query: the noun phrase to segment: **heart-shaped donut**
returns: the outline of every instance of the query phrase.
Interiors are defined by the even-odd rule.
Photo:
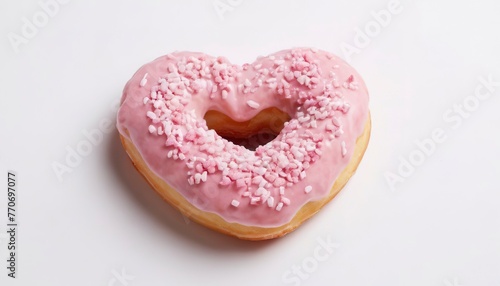
[[[125,87],[118,115],[117,125],[125,149],[137,169],[163,198],[189,218],[214,230],[248,240],[261,240],[279,237],[293,230],[313,215],[339,192],[355,171],[368,144],[371,126],[369,114],[367,89],[361,77],[350,65],[330,53],[311,48],[297,48],[258,58],[253,64],[236,65],[221,57],[213,57],[202,53],[178,52],[163,56],[140,68]],[[230,135],[234,137],[247,137],[269,127],[278,134],[273,140],[252,150],[224,138]]]

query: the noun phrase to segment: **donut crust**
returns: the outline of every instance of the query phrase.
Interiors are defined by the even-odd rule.
[[[348,164],[335,181],[332,188],[327,196],[320,200],[308,202],[297,212],[290,222],[278,227],[267,228],[263,227],[251,226],[227,222],[221,217],[215,213],[202,211],[193,205],[180,194],[149,169],[138,151],[132,142],[120,133],[121,141],[134,166],[142,175],[154,190],[167,202],[191,220],[218,232],[245,240],[257,241],[260,240],[267,240],[281,237],[294,230],[304,222],[318,212],[321,208],[335,197],[345,185],[356,170],[365,152],[370,138],[371,128],[371,123],[370,114],[368,114],[363,132],[357,139],[353,154]]]

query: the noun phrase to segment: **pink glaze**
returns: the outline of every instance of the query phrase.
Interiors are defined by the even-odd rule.
[[[120,133],[132,141],[151,170],[198,208],[221,216],[224,220],[250,226],[275,227],[289,222],[300,208],[309,201],[323,199],[329,192],[334,182],[351,158],[356,139],[362,134],[368,113],[368,93],[365,85],[358,73],[344,61],[329,53],[307,48],[282,51],[256,60],[253,64],[234,65],[222,57],[215,58],[201,53],[179,52],[163,56],[141,67],[125,87],[117,125]],[[208,129],[203,115],[210,110],[222,112],[237,121],[247,121],[264,109],[276,107],[289,114],[291,119],[274,140],[251,151],[242,146],[236,145]]]

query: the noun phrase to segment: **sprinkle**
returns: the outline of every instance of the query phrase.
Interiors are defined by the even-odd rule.
[[[237,207],[239,206],[240,202],[234,199],[233,199],[231,203],[232,206]]]
[[[256,190],[255,195],[260,196],[265,193],[267,192],[267,190],[261,187],[260,187]]]
[[[298,77],[297,80],[301,85],[304,85],[306,83],[306,79],[308,78],[306,75],[302,75]]]
[[[153,125],[149,125],[148,130],[151,134],[152,133],[156,132],[156,127]]]
[[[285,191],[285,188],[284,187],[280,187],[279,190],[280,195],[284,195]]]
[[[302,179],[306,178],[306,172],[304,171],[303,170],[300,174],[300,179]]]
[[[256,109],[260,107],[260,104],[252,100],[248,100],[247,103],[248,106],[254,109]]]
[[[249,79],[246,79],[244,83],[244,86],[249,87],[252,85]]]
[[[251,204],[255,204],[259,202],[261,199],[260,197],[252,197],[251,200]]]
[[[304,190],[306,194],[307,193],[310,193],[312,190],[312,186],[308,185],[309,186],[306,186]]]
[[[146,85],[147,81],[148,72],[147,74],[146,72],[144,76],[140,82],[140,86],[143,87]]]
[[[268,207],[273,208],[274,206],[274,199],[273,197],[269,197],[267,200],[267,203]]]
[[[146,115],[148,115],[146,116],[153,120],[156,119],[157,119],[157,115],[153,112],[152,111],[148,111]]]
[[[278,203],[278,204],[276,208],[277,211],[281,211],[281,210],[283,206],[283,202],[282,202]]]
[[[150,100],[149,97],[144,97],[143,102],[143,104],[147,104],[149,101]]]
[[[347,150],[345,141],[342,141],[341,144],[342,151],[342,155],[343,157],[347,154]]]
[[[290,199],[289,199],[285,197],[281,197],[281,201],[286,205],[290,205]]]
[[[337,127],[341,127],[339,126],[341,125],[339,119],[337,117],[333,117],[332,119],[332,123]]]

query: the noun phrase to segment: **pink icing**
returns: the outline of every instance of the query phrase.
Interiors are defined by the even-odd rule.
[[[332,54],[314,49],[302,48],[281,51],[266,57],[259,58],[252,64],[234,65],[222,57],[215,58],[201,53],[180,52],[161,57],[140,68],[125,87],[117,123],[120,133],[132,141],[151,170],[181,194],[192,204],[205,211],[216,213],[225,220],[251,226],[270,227],[280,226],[290,221],[299,209],[309,201],[321,199],[328,194],[334,182],[351,158],[356,139],[362,134],[368,113],[368,93],[365,85],[358,73],[346,63]],[[209,109],[222,112],[236,121],[247,121],[263,110],[274,106],[290,115],[291,119],[274,140],[252,151],[226,140],[208,128],[203,117]]]

